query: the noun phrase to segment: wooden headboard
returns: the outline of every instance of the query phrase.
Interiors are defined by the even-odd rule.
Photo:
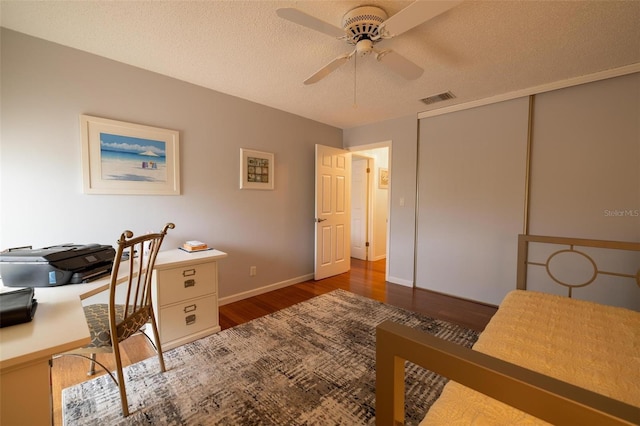
[[[516,288],[522,290],[527,290],[528,265],[545,267],[548,277],[558,284],[567,288],[568,292],[567,296],[571,297],[573,288],[584,287],[591,284],[601,275],[606,275],[633,279],[640,288],[640,263],[635,274],[604,270],[598,265],[596,259],[578,248],[596,248],[640,252],[640,242],[627,242],[600,240],[546,236],[528,235],[519,234],[518,239],[517,272]],[[551,271],[550,264],[556,256],[567,254],[579,256],[591,263],[593,270],[591,277],[581,282],[567,282],[555,276]],[[529,261],[529,247],[531,243],[541,243],[558,245],[562,247],[550,254],[544,262]]]

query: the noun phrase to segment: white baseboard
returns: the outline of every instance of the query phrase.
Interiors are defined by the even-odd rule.
[[[387,281],[393,283],[409,287],[413,287],[413,281],[400,278],[396,277],[388,276]]]
[[[220,298],[219,301],[219,306],[221,306],[252,297],[302,282],[308,281],[313,279],[314,275],[313,273],[309,274],[287,280],[244,292]],[[413,282],[410,280],[389,276],[386,281],[393,283],[409,287],[413,287]]]
[[[219,306],[225,305],[231,303],[252,297],[295,284],[307,281],[313,279],[314,275],[313,273],[305,275],[277,283],[272,284],[262,287],[248,291],[225,297],[219,299]]]

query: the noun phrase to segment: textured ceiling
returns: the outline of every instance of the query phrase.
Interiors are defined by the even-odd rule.
[[[292,6],[339,27],[344,13],[361,4],[381,6],[391,16],[408,5],[408,1],[117,1],[2,1],[0,5],[1,23],[3,27],[92,53],[342,128],[348,128],[497,95],[628,65],[640,63],[640,1],[467,1],[394,39],[382,41],[380,47],[391,48],[426,69],[418,80],[408,81],[394,74],[370,57],[359,59],[355,71],[353,59],[320,82],[307,87],[301,82],[336,57],[351,50],[346,43],[279,18],[275,9]],[[458,98],[429,106],[419,102],[421,98],[451,90]]]

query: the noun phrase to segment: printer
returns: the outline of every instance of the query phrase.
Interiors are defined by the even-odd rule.
[[[0,276],[4,285],[11,287],[45,287],[88,282],[109,274],[112,269],[115,251],[112,246],[96,244],[79,245],[69,244],[62,244],[54,246],[37,249],[29,247],[9,249],[0,253]]]

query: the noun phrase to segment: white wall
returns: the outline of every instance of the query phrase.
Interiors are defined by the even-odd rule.
[[[124,228],[139,233],[158,229],[169,220],[177,225],[165,241],[165,248],[174,247],[188,239],[198,239],[230,254],[220,265],[220,296],[226,297],[306,278],[313,272],[314,228],[314,144],[342,147],[342,131],[307,119],[113,61],[7,30],[2,28],[1,43],[0,249],[28,244],[37,247],[69,242],[113,244]],[[182,196],[87,195],[83,193],[79,124],[80,113],[152,126],[174,129],[180,131]],[[241,147],[275,153],[275,191],[239,190],[239,151]],[[257,266],[257,276],[249,277],[249,266]]]
[[[373,246],[372,260],[380,260],[386,257],[387,253],[387,228],[389,205],[389,188],[380,188],[378,180],[379,178],[380,169],[386,169],[390,171],[389,164],[389,148],[374,149],[372,153],[376,159],[376,164],[373,171],[375,180],[373,194],[374,227],[373,231],[375,242]]]

